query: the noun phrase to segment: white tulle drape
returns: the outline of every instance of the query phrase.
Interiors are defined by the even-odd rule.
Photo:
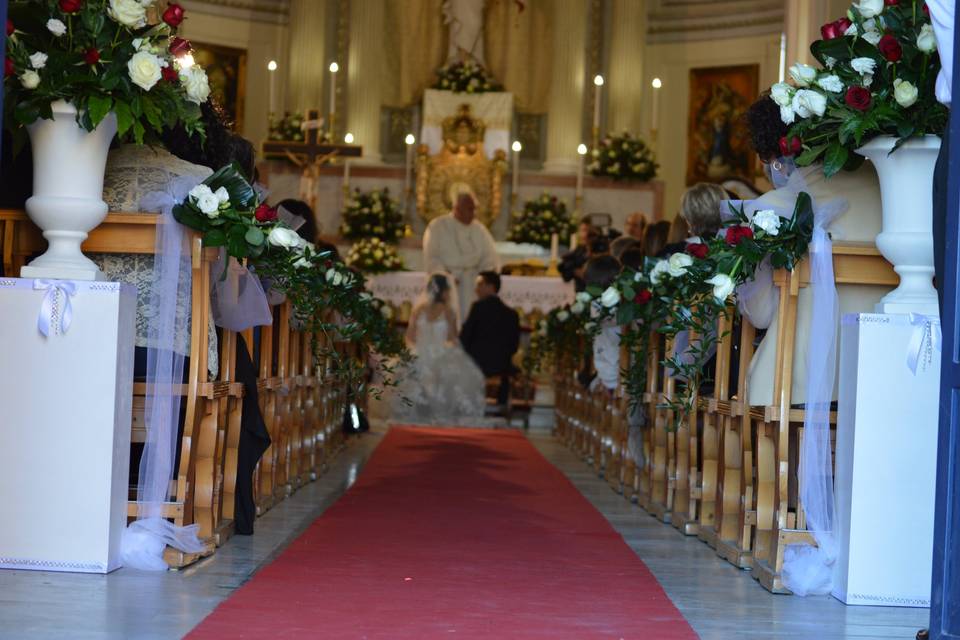
[[[122,561],[125,567],[148,570],[166,570],[168,566],[163,558],[165,547],[170,546],[188,553],[200,552],[205,548],[197,535],[199,526],[176,526],[163,517],[164,504],[169,500],[176,456],[181,400],[180,386],[183,379],[185,357],[173,350],[178,295],[185,295],[189,301],[191,282],[191,251],[182,226],[172,216],[173,205],[184,200],[191,189],[202,181],[198,177],[186,176],[174,179],[164,192],[152,192],[141,199],[141,210],[162,214],[157,230],[150,306],[158,312],[150,319],[150,335],[156,336],[156,346],[148,349],[146,415],[147,437],[140,463],[137,492],[138,517],[124,532],[121,547]]]
[[[833,569],[837,555],[835,531],[835,507],[829,415],[835,380],[839,304],[833,271],[832,244],[827,230],[833,221],[848,208],[848,202],[842,197],[823,202],[813,201],[814,227],[809,253],[811,279],[812,307],[809,344],[804,356],[807,360],[806,399],[804,429],[799,465],[799,494],[808,529],[817,541],[817,545],[788,545],[785,550],[782,578],[785,585],[797,595],[827,594],[831,591]],[[780,217],[792,218],[798,194],[808,191],[803,171],[796,170],[791,160],[782,160],[775,164],[776,172],[770,178],[778,188],[752,201],[730,201],[736,207],[742,206],[748,218],[759,210],[774,210]],[[771,266],[765,261],[756,272],[754,278],[737,288],[738,304],[744,316],[758,327],[769,327],[778,304],[779,294],[773,283]],[[751,304],[754,298],[766,297],[766,304]]]
[[[221,249],[219,260],[212,267],[211,309],[215,325],[236,332],[244,331],[255,326],[267,326],[272,324],[273,317],[268,299],[259,278],[235,259],[227,256],[225,251]]]

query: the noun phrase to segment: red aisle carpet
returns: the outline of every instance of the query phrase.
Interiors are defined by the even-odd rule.
[[[393,428],[378,447],[355,486],[280,555],[213,612],[187,637],[196,639],[257,638],[396,639],[469,638],[576,639],[613,638],[653,640],[697,637],[646,567],[590,503],[520,434],[513,431]]]

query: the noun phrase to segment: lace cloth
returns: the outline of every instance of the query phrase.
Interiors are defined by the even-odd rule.
[[[397,378],[401,381],[391,394],[390,404],[393,421],[445,425],[484,425],[485,395],[485,379],[480,369],[459,345],[450,341],[450,326],[444,314],[434,320],[429,319],[426,313],[420,312],[416,318],[416,341],[412,348],[416,360]]]
[[[206,179],[212,172],[209,168],[186,162],[162,149],[133,145],[124,145],[110,152],[106,168],[103,197],[111,212],[137,213],[142,211],[140,199],[147,194],[164,190],[177,176],[195,176],[201,180]],[[134,254],[94,253],[87,256],[101,268],[108,280],[128,283],[137,287],[136,337],[135,345],[142,348],[159,347],[156,337],[149,334],[149,320],[159,312],[152,304],[150,292],[153,287],[154,256],[149,254]],[[190,356],[190,314],[191,300],[183,292],[190,288],[180,287],[177,299],[176,325],[173,348],[179,355]],[[211,376],[216,377],[218,370],[218,343],[212,317],[208,324],[208,369]]]

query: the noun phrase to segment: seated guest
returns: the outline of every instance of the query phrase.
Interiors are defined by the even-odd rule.
[[[647,226],[642,244],[642,250],[645,257],[652,258],[656,257],[660,255],[667,243],[671,227],[671,223],[666,221],[659,221]]]
[[[583,280],[583,268],[589,258],[589,248],[592,241],[601,235],[600,229],[592,226],[588,218],[583,218],[578,228],[577,243],[576,248],[570,251],[563,256],[558,268],[562,277],[565,282],[574,281],[576,291],[582,291],[584,287]]]
[[[487,377],[501,376],[501,383],[498,395],[498,403],[507,404],[510,386],[510,376],[516,371],[511,360],[519,348],[520,332],[519,314],[500,300],[501,277],[494,271],[484,271],[477,276],[475,289],[477,300],[472,305],[460,334],[460,340],[464,349],[473,359]]]
[[[721,225],[720,207],[723,201],[727,199],[727,194],[719,185],[708,183],[699,183],[687,189],[682,198],[680,214],[673,219],[667,245],[660,253],[661,258],[684,250],[688,242],[697,242],[701,238],[707,239],[715,236]]]
[[[642,241],[644,236],[647,225],[647,218],[645,214],[639,211],[631,214],[625,219],[624,237],[630,237],[637,241]]]
[[[619,259],[623,267],[632,269],[636,271],[641,271],[643,267],[645,255],[639,245],[625,250]]]
[[[620,327],[614,318],[607,318],[602,323],[600,333],[593,340],[593,366],[597,376],[591,385],[593,389],[601,388],[612,394],[618,386],[620,369]],[[605,289],[612,284],[621,270],[621,263],[610,255],[594,257],[587,263],[584,276],[587,286]]]
[[[638,247],[642,244],[639,241],[628,235],[624,235],[614,240],[610,246],[610,254],[617,259],[621,260],[623,254],[630,249]]]

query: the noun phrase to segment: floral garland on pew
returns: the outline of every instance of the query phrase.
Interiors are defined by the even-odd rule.
[[[670,369],[673,376],[684,381],[675,396],[666,399],[665,406],[673,412],[675,426],[689,416],[703,377],[703,370],[721,336],[715,330],[717,320],[727,312],[727,303],[737,286],[753,278],[761,263],[768,260],[773,268],[792,269],[807,252],[814,225],[812,203],[808,193],[799,193],[791,219],[780,218],[773,210],[756,211],[752,215],[731,206],[732,217],[717,237],[689,244],[684,252],[674,254],[666,259],[648,259],[642,271],[626,270],[605,290],[590,287],[571,305],[551,311],[538,330],[536,353],[538,357],[557,357],[572,346],[576,337],[591,339],[605,319],[612,319],[623,328],[621,341],[629,351],[634,365],[623,369],[624,385],[633,405],[640,403],[646,390],[650,332],[654,331],[673,339],[684,331],[696,336],[682,353],[667,357],[661,363]]]
[[[366,385],[364,364],[346,356],[336,349],[336,342],[357,342],[366,346],[380,356],[377,366],[383,374],[383,387],[394,385],[392,362],[407,362],[410,358],[402,337],[392,325],[392,311],[389,306],[366,291],[364,277],[333,258],[331,252],[320,251],[279,220],[277,211],[260,201],[255,191],[243,177],[237,165],[233,164],[219,170],[190,191],[185,201],[173,208],[173,215],[177,221],[201,233],[204,246],[225,248],[228,255],[239,260],[250,259],[259,275],[269,279],[273,288],[285,294],[292,303],[295,321],[313,336],[312,351],[319,362],[328,359],[334,374],[355,390]],[[383,389],[370,387],[372,394],[378,397]],[[317,340],[317,335],[326,336],[326,341]]]

